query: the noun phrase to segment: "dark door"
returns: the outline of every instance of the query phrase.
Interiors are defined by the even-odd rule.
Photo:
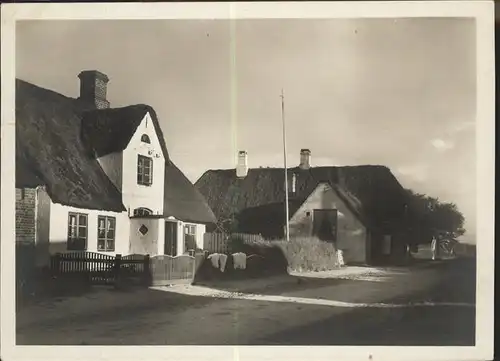
[[[336,242],[337,238],[337,209],[319,209],[313,211],[313,235],[317,237],[321,240],[332,242]]]
[[[165,234],[164,253],[165,255],[169,255],[175,257],[177,254],[177,223],[173,222],[165,222]]]

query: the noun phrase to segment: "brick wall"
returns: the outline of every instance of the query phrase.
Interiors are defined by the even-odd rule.
[[[26,242],[35,243],[35,212],[36,190],[31,188],[26,188],[22,189],[16,188],[16,201],[15,205],[16,225],[16,242]]]
[[[95,105],[97,109],[108,109],[110,106],[110,102],[104,99],[96,98],[95,101]]]

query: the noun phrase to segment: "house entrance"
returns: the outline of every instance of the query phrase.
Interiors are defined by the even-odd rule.
[[[202,258],[198,257],[198,263],[196,257],[188,255],[178,255],[177,249],[178,243],[178,222],[165,221],[164,255],[160,255],[151,257],[152,283],[153,286],[161,286],[179,283],[188,284],[193,281],[196,271],[198,265],[201,264]]]
[[[336,209],[315,209],[313,212],[313,235],[317,237],[321,240],[334,243],[337,241],[337,225],[338,213]]]
[[[164,250],[164,254],[167,255],[174,257],[177,255],[177,223],[175,222],[167,222],[169,221],[165,222],[165,231]]]

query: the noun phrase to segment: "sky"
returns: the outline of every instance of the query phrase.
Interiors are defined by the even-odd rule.
[[[321,19],[177,20],[122,20],[20,21],[16,29],[16,77],[72,97],[78,97],[79,87],[78,72],[94,68],[109,75],[108,99],[113,107],[144,103],[154,107],[160,119],[170,157],[193,183],[208,169],[234,168],[238,150],[247,150],[249,167],[283,166],[281,102],[280,96],[282,88],[284,93],[288,166],[298,165],[300,148],[310,148],[312,166],[377,164],[388,166],[404,187],[457,204],[466,219],[466,241],[475,242],[476,187],[475,182],[476,64],[475,19],[441,18],[395,19]]]

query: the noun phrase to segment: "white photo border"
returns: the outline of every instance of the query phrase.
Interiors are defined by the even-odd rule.
[[[43,4],[3,4],[1,14],[1,105],[1,162],[2,166],[1,193],[1,344],[2,360],[93,360],[97,359],[138,360],[166,359],[171,360],[282,360],[368,360],[371,354],[371,360],[484,360],[493,358],[494,260],[494,214],[495,76],[494,53],[494,1],[466,1],[360,2],[304,2],[178,3],[87,3]],[[15,25],[18,20],[149,19],[306,18],[398,18],[402,17],[467,17],[476,19],[477,73],[477,127],[476,131],[477,163],[477,256],[476,347],[408,347],[384,346],[368,347],[327,346],[323,347],[281,346],[46,346],[15,346],[15,281],[14,277],[15,241],[15,217],[14,206],[15,170]]]

